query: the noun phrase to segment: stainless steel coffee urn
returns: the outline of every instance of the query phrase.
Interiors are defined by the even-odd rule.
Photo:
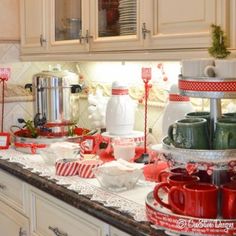
[[[75,113],[75,108],[76,110],[80,104],[72,104],[72,100],[76,102],[76,99],[72,99],[72,95],[82,90],[78,83],[78,79],[77,75],[68,71],[54,70],[51,71],[43,71],[34,75],[32,83],[32,88],[34,99],[34,122],[35,126],[40,127],[42,126],[47,127],[60,127],[71,125],[76,123],[76,118],[73,114]],[[75,81],[77,76],[77,84],[75,84]]]

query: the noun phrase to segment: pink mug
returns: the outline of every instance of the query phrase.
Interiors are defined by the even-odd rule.
[[[182,188],[185,184],[195,183],[199,181],[199,177],[195,176],[187,175],[172,175],[167,178],[167,182],[163,182],[159,184],[156,185],[153,191],[153,195],[156,201],[161,205],[171,210],[173,209],[169,203],[165,203],[160,196],[161,195],[160,192],[162,189],[168,196],[169,194],[169,193],[172,188],[172,187],[177,186]],[[183,194],[176,194],[173,198],[177,199],[175,200],[173,201],[181,202],[183,199]]]
[[[221,205],[222,217],[226,219],[235,219],[236,217],[236,182],[232,182],[222,185],[220,189],[221,189],[222,198]]]

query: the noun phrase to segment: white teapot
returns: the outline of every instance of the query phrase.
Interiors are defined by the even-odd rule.
[[[115,135],[122,135],[131,134],[133,131],[135,119],[135,110],[136,106],[135,102],[131,99],[128,92],[128,88],[127,84],[122,81],[116,81],[112,83],[112,95],[107,104],[106,113],[106,128],[108,133]]]

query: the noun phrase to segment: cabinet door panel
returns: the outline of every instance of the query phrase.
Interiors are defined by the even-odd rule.
[[[0,171],[0,187],[1,185],[0,192],[0,198],[8,204],[20,211],[23,211],[23,182],[12,176],[3,171]]]
[[[45,41],[44,43],[42,40],[47,40],[46,37],[46,28],[45,22],[46,18],[45,11],[45,0],[21,0],[21,46],[22,52],[27,52],[31,53],[32,52],[43,52],[43,47],[47,46]],[[40,36],[42,38],[41,42],[40,40]]]
[[[138,0],[132,0],[128,1],[120,0],[113,0],[109,1],[103,0],[90,0],[90,33],[92,37],[90,41],[90,51],[109,51],[124,50],[128,50],[143,49],[143,39],[141,31],[141,26],[143,22],[143,15],[144,11],[142,11],[146,1]]]
[[[130,236],[130,234],[124,232],[119,230],[116,228],[112,226],[110,226],[110,236]]]
[[[87,39],[85,39],[88,28],[89,16],[89,0],[53,0],[47,3],[48,16],[48,24],[49,28],[47,33],[49,38],[48,49],[49,52],[74,52],[72,53],[81,52],[88,52],[89,48],[87,41]],[[82,38],[80,41],[80,36]]]
[[[78,39],[80,35],[82,16],[81,9],[81,0],[55,0],[55,41],[68,40]]]
[[[1,24],[0,31],[0,40],[20,40],[20,36],[19,11],[19,0],[1,0],[1,9],[0,20]]]
[[[25,236],[29,236],[29,222],[27,218],[20,214],[16,211],[12,209],[12,208],[1,202],[0,203],[0,234],[3,236],[15,236],[24,235],[20,233],[24,233]]]
[[[51,236],[55,234],[53,234],[53,230],[58,231],[62,234],[66,234],[69,236],[100,236],[104,235],[103,223],[94,218],[87,216],[84,217],[84,214],[80,213],[77,211],[79,215],[75,214],[64,208],[38,195],[32,194],[32,198],[33,218],[34,220],[33,225],[33,232],[37,235]]]
[[[227,19],[228,5],[227,1],[223,0],[180,0],[176,1],[168,0],[153,0],[152,5],[149,7],[154,9],[154,15],[150,20],[152,27],[152,37],[148,46],[148,47],[165,49],[166,48],[200,48],[209,47],[211,41],[210,34],[210,25],[213,23],[222,25],[223,28],[227,30]]]

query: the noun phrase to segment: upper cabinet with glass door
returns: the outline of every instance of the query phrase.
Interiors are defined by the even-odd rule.
[[[53,0],[48,8],[50,10],[49,14],[50,18],[50,27],[48,32],[50,40],[49,51],[62,52],[83,52],[89,50],[88,44],[84,43],[83,35],[86,35],[87,33],[89,18],[89,11],[88,13],[89,5],[89,1],[83,0]]]
[[[61,52],[83,52],[88,50],[88,45],[84,43],[80,40],[81,35],[86,34],[86,29],[88,29],[89,15],[89,0],[21,0],[21,47],[22,53],[38,53]]]
[[[142,1],[138,0],[91,0],[90,9],[90,34],[92,37],[90,41],[90,51],[105,51],[126,50],[130,50],[139,49],[143,48],[143,39],[140,33],[140,25],[143,20]]]
[[[180,0],[176,1],[172,0],[21,0],[21,34],[22,50],[23,54],[46,53],[51,55],[60,53],[63,55],[87,55],[91,58],[91,52],[104,52],[111,56],[115,51],[124,52],[128,52],[136,50],[143,52],[159,52],[157,53],[168,51],[172,53],[174,49],[198,49],[207,51],[206,48],[211,44],[211,36],[210,27],[211,23],[220,25],[225,32],[228,33],[229,25],[230,7],[231,1],[225,0]]]

